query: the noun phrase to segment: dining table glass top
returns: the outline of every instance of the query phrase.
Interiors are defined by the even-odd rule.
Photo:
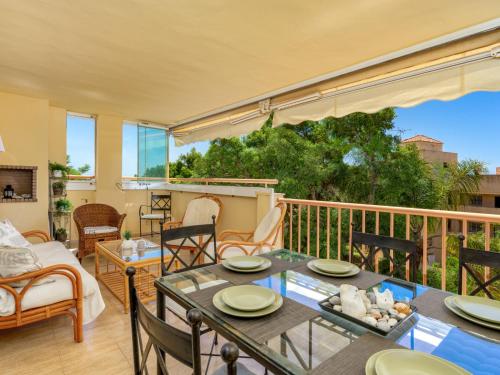
[[[269,359],[290,369],[292,374],[315,373],[316,368],[329,360],[341,351],[351,346],[369,332],[366,328],[321,309],[317,303],[339,292],[340,282],[330,283],[293,270],[293,264],[306,261],[309,257],[287,251],[279,250],[270,255],[289,262],[292,268],[260,278],[257,274],[253,284],[269,288],[287,298],[318,312],[315,317],[298,323],[262,343],[257,342],[231,325],[227,315],[203,307],[190,298],[190,293],[199,290],[230,282],[205,268],[179,273],[159,279],[160,283],[189,305],[200,308],[204,314],[227,329],[234,330],[240,339],[253,348],[258,350]],[[482,336],[466,332],[454,326],[420,314],[417,311],[410,319],[384,338],[407,348],[436,355],[454,363],[473,373],[489,373],[489,370],[500,368],[500,343]],[[427,292],[430,288],[401,280],[387,279],[375,285],[381,292],[388,288],[392,291],[396,300],[411,302],[415,298]],[[341,282],[349,283],[348,279]]]

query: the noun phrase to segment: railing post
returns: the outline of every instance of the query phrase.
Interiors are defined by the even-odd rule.
[[[390,237],[394,237],[394,214],[392,211],[390,214]],[[394,265],[393,262],[389,262],[390,273],[391,271],[392,273],[394,269]],[[394,256],[394,251],[392,250],[390,250],[390,255],[392,259]]]
[[[297,217],[298,223],[298,233],[297,237],[298,245],[297,243],[298,249],[298,253],[301,253],[301,216],[302,206],[300,203],[298,206],[298,219]]]
[[[319,231],[320,223],[320,208],[318,205],[316,208],[316,251],[316,257],[319,258],[320,256],[320,229]]]
[[[468,222],[465,218],[462,222],[462,233],[465,239],[464,238],[463,245],[465,247],[467,247],[468,239]],[[464,266],[462,269],[462,293],[463,295],[467,295],[467,272]]]
[[[307,255],[310,255],[310,205],[308,205],[307,208]]]
[[[379,224],[380,218],[379,211],[376,211],[375,214],[376,215],[375,220],[375,234],[378,235],[379,235]],[[374,260],[375,262],[375,272],[378,273],[379,271],[379,266],[380,252],[377,252],[377,253]]]
[[[330,232],[331,228],[330,221],[330,207],[327,207],[326,220],[326,239],[327,245],[326,243],[327,249],[326,259],[330,259]]]
[[[289,250],[292,251],[293,249],[293,204],[290,204],[289,217]]]
[[[441,267],[442,271],[441,276],[441,288],[442,290],[446,291],[446,280],[447,274],[446,276],[447,250],[447,228],[448,222],[446,217],[443,217],[442,220],[441,227],[442,225],[441,232]]]
[[[353,263],[352,262],[352,233],[353,229],[352,227],[353,221],[353,211],[354,210],[350,209],[349,214],[349,262]]]
[[[484,223],[485,233],[485,251],[490,251],[490,247],[491,237],[490,239],[491,233],[491,229],[489,221]],[[485,280],[489,280],[490,276],[490,268],[486,266],[484,269],[484,274]]]
[[[338,209],[337,207],[337,253],[338,251],[337,258],[339,260],[341,260],[342,239],[342,220],[341,213],[342,209],[339,207]]]
[[[427,285],[427,264],[428,242],[428,218],[427,216],[423,216],[423,241],[422,270],[422,277],[423,285]],[[409,265],[407,265],[407,279],[409,279]]]

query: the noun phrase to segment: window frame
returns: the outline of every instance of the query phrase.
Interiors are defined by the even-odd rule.
[[[66,155],[70,155],[68,153],[67,131],[68,127],[68,116],[80,117],[85,118],[90,118],[94,120],[94,167],[94,174],[87,176],[72,175],[68,175],[67,185],[66,188],[68,191],[89,190],[96,190],[96,178],[97,156],[97,116],[93,114],[81,113],[80,112],[66,111],[65,125],[66,129]]]

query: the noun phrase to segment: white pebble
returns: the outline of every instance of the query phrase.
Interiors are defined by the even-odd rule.
[[[377,323],[377,327],[382,330],[387,331],[391,330],[390,329],[390,327],[387,321],[383,320],[379,320]]]
[[[334,296],[330,298],[329,301],[332,305],[340,305],[341,303],[340,297],[338,296]]]
[[[397,323],[397,320],[393,318],[390,318],[387,323],[388,323],[388,324],[390,328],[394,327]]]
[[[335,311],[341,312],[342,310],[342,309],[341,305],[334,305],[333,308]]]
[[[398,319],[401,320],[402,320],[407,317],[407,315],[403,313],[398,313],[397,316]]]

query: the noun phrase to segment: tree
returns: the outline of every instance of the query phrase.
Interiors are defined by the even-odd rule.
[[[66,164],[68,168],[68,174],[73,175],[83,175],[90,171],[91,168],[89,164],[87,163],[82,166],[77,168],[71,165],[70,158],[70,157],[68,154],[66,157]]]

